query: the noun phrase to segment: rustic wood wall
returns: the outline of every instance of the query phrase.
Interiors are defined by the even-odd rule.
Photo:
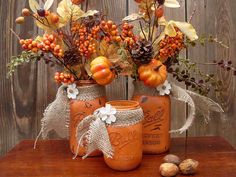
[[[53,70],[41,63],[37,64],[27,64],[19,68],[14,77],[8,81],[6,78],[6,65],[9,61],[10,55],[15,55],[20,52],[20,48],[16,39],[10,32],[11,27],[23,38],[30,37],[38,32],[32,21],[28,20],[25,26],[14,25],[14,20],[20,13],[21,9],[27,5],[28,0],[0,0],[0,74],[0,155],[3,155],[17,143],[22,140],[35,138],[40,128],[40,119],[45,108],[54,98],[57,86],[53,83]],[[193,17],[192,22],[199,34],[211,34],[224,42],[231,49],[227,50],[215,44],[211,44],[204,47],[199,46],[184,53],[182,55],[200,62],[216,59],[231,59],[236,66],[236,16],[234,12],[236,8],[236,2],[232,0],[179,0],[182,6],[181,9],[167,9],[166,13],[169,19],[184,21],[190,18],[192,12],[196,7],[196,15]],[[212,116],[212,121],[208,124],[204,124],[204,119],[198,116],[196,122],[189,131],[189,136],[210,135],[220,135],[224,137],[236,147],[236,141],[235,130],[236,124],[235,113],[236,107],[235,100],[236,102],[235,89],[236,89],[235,78],[230,74],[225,74],[218,70],[218,75],[224,82],[225,87],[224,98],[224,102],[225,114]],[[90,6],[99,10],[104,9],[108,10],[110,18],[116,21],[120,20],[129,13],[133,12],[137,8],[133,0],[90,0]],[[117,81],[107,88],[107,94],[110,99],[124,99],[132,95],[132,82],[126,78],[119,78]],[[172,102],[172,127],[177,128],[181,126],[186,118],[185,113],[185,104],[176,104]],[[211,67],[201,66],[206,71],[214,71]],[[213,94],[211,98],[218,99]],[[183,135],[172,135],[175,136],[185,136]]]

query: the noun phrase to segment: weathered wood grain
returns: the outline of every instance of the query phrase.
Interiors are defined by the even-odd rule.
[[[19,15],[22,8],[28,5],[28,0],[0,0],[0,23],[1,27],[0,32],[0,102],[0,155],[4,154],[22,139],[35,138],[40,128],[40,122],[44,110],[49,103],[54,99],[57,87],[53,80],[53,74],[56,69],[52,69],[42,63],[38,63],[26,64],[19,68],[13,78],[9,80],[6,79],[6,65],[12,55],[17,55],[20,51],[20,47],[16,38],[10,33],[10,27],[23,38],[30,38],[39,32],[31,19],[27,19],[27,25],[15,25],[14,20]],[[199,62],[211,61],[214,59],[231,59],[236,66],[236,35],[235,31],[236,27],[236,16],[234,12],[236,4],[233,0],[195,0],[197,7],[196,15],[192,18],[192,23],[197,30],[199,35],[204,34],[211,34],[221,40],[230,47],[229,51],[216,44],[209,44],[205,47],[198,46],[188,51],[187,57]],[[225,114],[219,115],[213,114],[210,124],[205,124],[204,119],[199,116],[189,132],[190,136],[207,135],[222,135],[234,145],[236,146],[235,129],[236,125],[235,112],[236,108],[235,101],[236,101],[235,92],[236,87],[235,78],[230,74],[225,74],[220,70],[218,70],[218,77],[224,81],[225,89],[223,101],[223,106],[225,110]],[[126,15],[135,11],[136,7],[134,0],[90,0],[90,7],[94,7],[99,10],[103,10],[107,11],[110,18],[117,22],[121,20]],[[109,99],[125,99],[132,96],[132,83],[123,77],[119,79],[107,88],[107,95]],[[167,20],[170,19],[184,21],[190,17],[194,6],[194,0],[181,0],[181,9],[166,9]],[[186,105],[172,101],[172,128],[179,128],[183,123],[186,117],[184,110]],[[200,66],[205,71],[215,72],[214,68],[207,66]],[[211,95],[216,100],[217,96]]]
[[[198,32],[199,36],[207,36],[212,35],[218,38],[218,40],[223,42],[231,48],[228,49],[224,48],[217,44],[213,43],[207,43],[206,46],[198,46],[193,48],[188,51],[188,57],[198,63],[211,62],[214,60],[222,60],[220,59],[232,60],[234,64],[236,63],[235,54],[235,47],[236,49],[235,40],[236,35],[234,31],[236,26],[235,20],[236,18],[233,14],[233,10],[236,6],[235,2],[228,0],[224,1],[220,1],[211,0],[203,1],[189,0],[187,6],[187,14],[188,18],[190,17],[194,8],[196,7],[196,13],[193,17],[191,23],[194,25]],[[207,124],[205,123],[203,118],[199,115],[196,121],[190,130],[190,136],[209,135],[222,135],[232,143],[235,145],[235,131],[233,128],[236,122],[234,116],[235,108],[235,77],[232,76],[232,73],[227,73],[213,66],[200,65],[200,68],[205,72],[214,73],[218,73],[218,77],[223,81],[224,85],[223,102],[216,94],[211,94],[211,97],[217,101],[219,101],[225,110],[225,114],[212,114],[212,120]]]

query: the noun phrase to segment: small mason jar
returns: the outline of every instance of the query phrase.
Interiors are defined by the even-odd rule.
[[[122,171],[126,171],[134,169],[139,166],[142,160],[142,128],[143,112],[138,102],[134,101],[121,100],[119,101],[111,101],[106,104],[109,104],[117,110],[116,117],[116,121],[114,124],[107,126],[107,128],[111,144],[113,148],[114,153],[113,158],[104,157],[106,164],[111,168],[115,170]]]

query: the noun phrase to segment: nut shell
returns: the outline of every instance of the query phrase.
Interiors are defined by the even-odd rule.
[[[199,164],[199,162],[195,160],[191,159],[185,159],[187,160],[182,161],[179,166],[181,173],[185,175],[192,175],[196,173],[197,172],[197,168]]]
[[[175,164],[171,163],[165,163],[161,164],[161,165],[159,169],[161,175],[165,177],[171,177],[175,176],[179,173],[179,169]]]
[[[167,155],[163,158],[163,159],[165,163],[172,163],[177,165],[181,164],[179,163],[181,162],[179,157],[173,154],[169,154]]]

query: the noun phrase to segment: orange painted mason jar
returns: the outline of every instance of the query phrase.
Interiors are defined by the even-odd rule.
[[[163,153],[169,150],[170,144],[170,132],[169,134],[170,127],[171,105],[171,103],[170,96],[166,95],[167,96],[160,96],[158,91],[154,88],[151,88],[144,85],[143,82],[134,82],[134,94],[132,100],[138,101],[144,112],[143,131],[143,152],[146,154],[158,154]]]
[[[69,140],[70,142],[70,148],[73,154],[76,154],[78,145],[76,137],[76,130],[79,123],[87,116],[93,114],[94,111],[99,108],[105,106],[106,99],[105,92],[105,87],[96,84],[90,81],[81,81],[76,83],[79,93],[76,99],[70,101],[70,122],[69,126],[70,136]],[[86,151],[85,146],[86,148],[86,142],[84,141],[83,143],[84,147],[79,147],[78,151],[78,155],[80,156],[84,156]],[[95,156],[102,155],[101,151],[96,151],[89,156]]]
[[[138,102],[134,101],[121,100],[119,101],[112,101],[108,102],[112,107],[116,108],[117,113],[115,114],[116,118],[116,122],[111,125],[107,126],[107,128],[110,140],[114,153],[113,158],[108,158],[104,156],[104,160],[109,167],[115,170],[122,171],[126,171],[134,169],[139,166],[142,160],[142,128],[143,112]]]

